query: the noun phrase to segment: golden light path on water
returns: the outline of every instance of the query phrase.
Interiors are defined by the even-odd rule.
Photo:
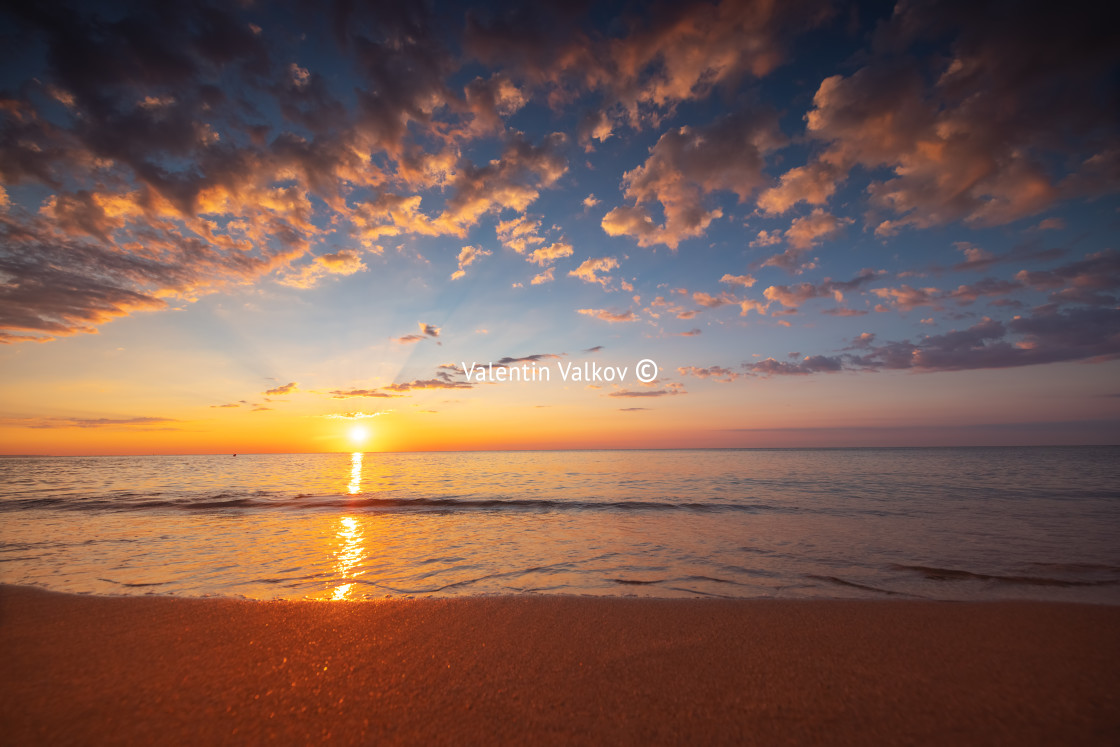
[[[351,572],[360,562],[364,553],[363,542],[364,536],[359,521],[351,517],[341,517],[339,521],[336,535],[341,545],[336,553],[335,573],[343,579],[349,578]],[[350,496],[359,493],[361,489],[363,457],[363,452],[354,452],[351,456],[351,477],[348,489]],[[332,600],[344,600],[348,598],[354,585],[351,581],[335,587]]]
[[[351,456],[351,474],[348,489],[349,494],[352,495],[359,493],[361,489],[363,458],[363,452],[354,452]]]
[[[341,517],[337,532],[341,545],[336,554],[335,572],[344,579],[349,578],[351,572],[360,562],[364,553],[363,543],[364,535],[357,519],[350,517]],[[335,587],[333,595],[333,600],[342,600],[347,599],[354,585],[351,581]]]

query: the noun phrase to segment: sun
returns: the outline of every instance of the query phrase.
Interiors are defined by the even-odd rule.
[[[357,447],[361,446],[366,442],[370,435],[369,430],[365,425],[354,425],[349,429],[348,436],[350,441],[353,446]]]

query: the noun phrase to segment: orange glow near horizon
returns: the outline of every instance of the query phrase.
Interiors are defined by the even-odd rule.
[[[372,414],[311,391],[297,391],[271,409],[190,407],[158,409],[153,402],[133,407],[123,398],[106,416],[91,412],[83,419],[50,416],[14,418],[0,424],[0,453],[24,455],[102,455],[458,451],[535,449],[736,448],[862,446],[1018,445],[1091,441],[1075,432],[1064,434],[1045,427],[1016,429],[1014,424],[1099,417],[1099,396],[1076,401],[1044,397],[1047,387],[1024,369],[924,374],[922,398],[909,397],[914,375],[902,373],[862,377],[837,376],[808,383],[790,378],[759,381],[741,402],[730,402],[723,395],[730,385],[690,391],[684,396],[628,399],[611,397],[605,390],[531,384],[520,387],[489,386],[457,393],[425,392],[376,412],[375,421],[338,418]],[[1054,365],[1068,386],[1091,391],[1098,368],[1077,364]],[[860,408],[875,397],[895,403],[889,415]],[[8,393],[25,401],[48,396],[42,388]],[[1037,403],[1027,414],[1014,408],[1021,397],[1030,397]],[[60,402],[61,411],[78,411],[78,401]],[[985,423],[1008,423],[1007,429],[992,429]],[[123,417],[158,412],[159,417]]]

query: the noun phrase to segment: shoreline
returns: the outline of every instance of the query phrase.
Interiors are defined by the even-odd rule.
[[[193,598],[72,595],[0,584],[0,722],[8,744],[285,741],[494,742],[741,742],[765,744],[998,742],[1103,744],[1120,742],[1120,606],[1026,601],[944,602],[905,600],[746,600],[541,596],[393,599],[337,603]]]

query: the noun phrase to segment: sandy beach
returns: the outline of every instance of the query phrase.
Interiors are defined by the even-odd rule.
[[[564,597],[507,597],[332,603],[71,596],[6,585],[0,588],[0,717],[6,744],[310,742],[497,743],[918,743],[1115,744],[1120,737],[1120,607],[1034,603],[934,603],[903,601],[644,600]]]

